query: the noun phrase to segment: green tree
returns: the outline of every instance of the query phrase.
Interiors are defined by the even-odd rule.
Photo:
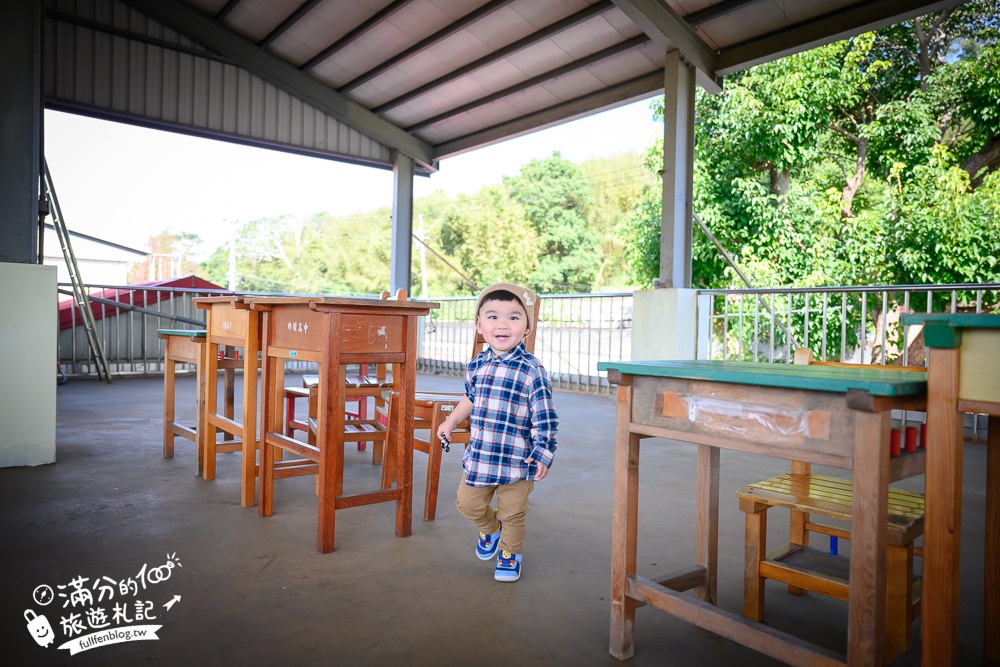
[[[521,168],[517,176],[503,178],[511,199],[521,205],[542,243],[542,252],[530,283],[542,291],[589,291],[595,282],[601,263],[599,246],[601,238],[588,224],[588,217],[593,204],[593,194],[588,183],[577,166],[561,157],[560,152],[545,160],[533,160]]]
[[[504,189],[498,186],[488,186],[472,197],[460,195],[456,204],[445,216],[440,235],[441,246],[450,255],[457,259],[464,274],[480,287],[495,282],[508,280],[516,282],[531,283],[537,268],[541,245],[537,234],[521,205],[510,197]],[[457,275],[453,280],[461,291],[468,294],[468,287]]]

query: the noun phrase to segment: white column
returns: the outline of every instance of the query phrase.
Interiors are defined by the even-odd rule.
[[[412,242],[413,222],[413,181],[415,170],[415,163],[412,157],[397,151],[394,160],[394,184],[390,273],[390,291],[394,294],[399,289],[410,291],[411,277]]]
[[[689,288],[692,283],[691,267],[694,136],[695,68],[676,51],[667,52],[665,68],[664,103],[664,157],[660,261],[660,276],[655,287]]]

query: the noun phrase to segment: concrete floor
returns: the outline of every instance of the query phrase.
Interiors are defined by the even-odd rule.
[[[413,535],[405,539],[393,536],[394,503],[338,511],[335,553],[316,552],[316,502],[312,477],[278,480],[275,515],[267,519],[239,506],[239,454],[221,454],[215,482],[196,477],[193,444],[178,438],[175,458],[162,459],[162,378],[118,379],[111,385],[75,380],[58,388],[58,463],[46,466],[0,470],[0,612],[0,644],[5,664],[333,665],[621,665],[608,654],[613,398],[559,392],[555,400],[561,419],[559,452],[550,476],[532,494],[522,579],[513,585],[494,582],[491,565],[474,558],[475,528],[455,512],[452,489],[459,483],[460,455],[454,450],[445,456],[437,521],[421,522],[426,456],[416,453]],[[643,443],[638,573],[653,578],[692,562],[694,448],[654,439]],[[775,661],[650,608],[637,613],[635,665],[774,665]],[[984,446],[966,446],[961,658],[964,665],[981,663]],[[743,522],[734,493],[741,485],[788,470],[785,461],[726,452],[722,455],[719,604],[733,612],[741,610]],[[106,644],[72,656],[55,648],[70,639],[59,621],[76,611],[124,604],[133,621],[138,603],[150,602],[159,640]],[[841,653],[846,645],[846,603],[811,594],[799,599],[768,583],[768,623]],[[370,464],[370,453],[348,449],[346,468],[347,491],[376,488],[380,471]],[[111,599],[101,582],[135,579],[144,566],[170,578]],[[54,627],[55,643],[47,648],[37,646],[26,630],[25,609],[45,614]],[[74,608],[57,595],[77,577],[87,578],[95,603]],[[417,386],[425,390],[461,388],[457,378],[421,375]],[[33,590],[46,583],[58,597],[46,607],[33,602]],[[770,545],[780,545],[783,515],[771,519]],[[193,378],[181,378],[178,396],[193,396]],[[192,416],[193,401],[180,406]]]

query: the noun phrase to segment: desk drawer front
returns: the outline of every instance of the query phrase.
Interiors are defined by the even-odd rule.
[[[771,449],[775,448],[840,456],[853,456],[854,434],[854,412],[846,407],[844,395],[819,392],[664,378],[635,378],[632,422],[679,432],[723,439],[736,450],[755,451],[756,444]]]
[[[367,352],[380,353],[386,352],[391,353],[405,352],[405,337],[407,317],[400,315],[346,315],[342,317],[340,350],[344,353],[363,353]]]
[[[170,336],[168,343],[168,356],[172,359],[192,363],[199,363],[201,359],[202,346],[204,339],[196,340],[186,336]]]

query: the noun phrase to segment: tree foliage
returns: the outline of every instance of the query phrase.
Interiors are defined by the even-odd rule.
[[[502,280],[515,280],[544,291],[584,291],[628,280],[623,244],[615,233],[620,222],[628,217],[652,180],[639,154],[627,154],[573,164],[557,154],[546,160],[535,160],[525,165],[518,174],[471,194],[452,198],[439,191],[414,202],[413,279],[413,296],[447,296],[475,292],[474,287]],[[301,220],[288,216],[251,221],[236,230],[237,289],[251,291],[341,294],[377,294],[388,286],[391,237],[391,210],[381,209],[367,213],[342,217],[318,214]],[[200,267],[201,276],[220,284],[228,284],[229,244],[217,249]]]
[[[753,68],[727,78],[722,94],[697,96],[694,209],[757,286],[793,286],[936,283],[1000,280],[1000,208],[1000,181],[995,172],[1000,163],[1000,68],[998,64],[998,0],[980,0]],[[647,286],[659,273],[660,188],[648,194],[622,229],[634,281]],[[693,250],[693,277],[696,286],[716,287],[735,284],[735,274],[696,228]],[[660,170],[662,147],[654,146],[646,159],[652,170]],[[662,115],[662,101],[653,110]]]

